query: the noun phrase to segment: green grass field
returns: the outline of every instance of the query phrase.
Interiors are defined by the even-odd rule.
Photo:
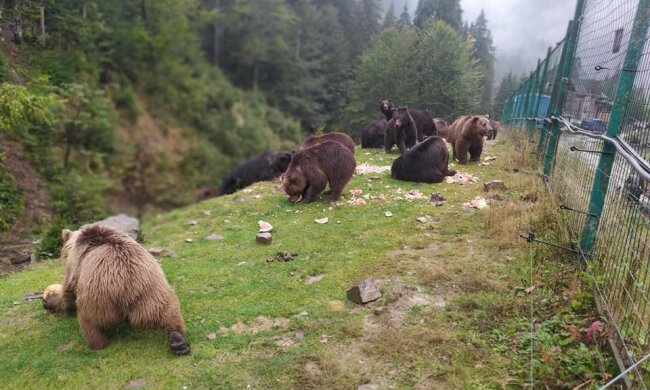
[[[384,388],[458,389],[519,388],[526,382],[527,352],[522,340],[528,329],[529,295],[523,292],[529,285],[530,273],[527,244],[516,235],[527,228],[528,213],[539,204],[521,200],[538,178],[512,173],[512,146],[503,139],[487,146],[483,155],[497,158],[487,166],[454,167],[481,178],[473,184],[444,183],[435,185],[398,182],[386,174],[356,175],[344,191],[344,199],[331,206],[321,197],[311,204],[289,204],[277,182],[255,184],[250,191],[213,199],[165,214],[150,216],[144,224],[145,247],[162,247],[175,256],[163,256],[161,265],[180,300],[193,354],[176,358],[169,352],[162,331],[135,329],[126,324],[110,330],[111,344],[103,351],[87,350],[74,317],[57,317],[44,312],[39,301],[23,301],[23,293],[38,291],[62,280],[62,265],[56,260],[0,279],[0,387],[21,389],[64,388],[252,388],[265,389],[304,388],[353,389],[366,382]],[[346,300],[346,289],[370,276],[380,284],[383,297],[363,308]],[[503,179],[508,187],[488,210],[467,210],[461,205],[477,196],[487,196],[482,183],[494,179]],[[558,295],[550,281],[565,268],[542,264],[537,289],[532,294],[538,301]],[[357,149],[357,162],[388,166],[396,155]],[[255,243],[258,219],[274,225],[272,246]],[[364,205],[349,205],[350,190],[358,187],[369,197]],[[280,251],[299,253],[293,261],[266,261]],[[429,201],[431,192],[440,192],[448,201],[440,207]],[[407,200],[404,195],[411,190],[420,190],[424,198]],[[222,241],[208,241],[203,238],[213,233],[225,236]],[[315,224],[314,218],[328,217],[328,224]],[[322,279],[308,284],[308,278],[321,275]],[[198,222],[194,227],[187,224],[192,218]],[[425,223],[415,220],[423,215]]]

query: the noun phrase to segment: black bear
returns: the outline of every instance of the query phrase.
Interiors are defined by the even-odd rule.
[[[385,134],[387,121],[383,119],[375,120],[367,124],[362,131],[361,136],[361,148],[378,148],[384,146],[385,142]]]
[[[324,190],[328,183],[331,191],[330,202],[334,202],[338,200],[345,186],[353,176],[356,165],[354,155],[342,143],[331,141],[326,141],[293,153],[291,158],[291,162],[283,178],[283,188],[290,201],[295,202],[302,198],[303,202],[308,203]]]
[[[445,176],[453,176],[457,172],[448,168],[449,156],[446,143],[441,137],[433,136],[426,139],[407,151],[396,159],[393,163],[391,169],[391,177],[398,180],[429,183],[439,183],[443,181]]]
[[[256,182],[272,180],[282,175],[287,168],[291,159],[291,153],[282,151],[280,152],[265,152],[236,166],[224,177],[216,192],[216,196],[231,194]]]
[[[432,116],[426,109],[419,109],[409,108],[408,110],[418,130],[418,141],[422,141],[425,137],[438,135]],[[385,115],[388,121],[393,118],[394,113],[399,106],[390,100],[383,100],[379,102],[380,111]]]
[[[398,148],[400,153],[404,153],[407,149],[412,147],[417,143],[418,135],[418,129],[407,107],[398,107],[395,111],[392,119],[387,123],[385,133],[385,149],[386,153],[389,153],[395,144]]]

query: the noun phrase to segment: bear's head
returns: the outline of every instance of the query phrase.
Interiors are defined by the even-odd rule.
[[[307,185],[306,178],[301,169],[300,166],[296,166],[295,169],[288,169],[283,177],[282,184],[283,189],[285,193],[289,196],[289,201],[294,202],[299,201],[301,197],[303,192]]]
[[[409,113],[408,111],[408,107],[400,107],[395,110],[395,112],[393,118],[395,121],[395,126],[399,128],[407,125],[411,122],[411,118]]]
[[[485,116],[481,115],[477,115],[471,118],[471,125],[472,131],[481,137],[486,136],[489,132],[493,131],[493,129],[489,119]]]
[[[388,119],[392,118],[392,116],[396,108],[397,108],[395,104],[390,100],[383,100],[379,101],[379,108],[382,113],[387,116]]]

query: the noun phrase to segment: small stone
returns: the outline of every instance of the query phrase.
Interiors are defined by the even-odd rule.
[[[203,215],[206,216],[211,216],[211,211],[209,210],[205,210],[204,212],[203,210]]]
[[[352,287],[347,291],[347,295],[348,299],[357,304],[364,304],[378,299],[382,296],[371,277],[363,281],[357,285]]]
[[[153,248],[149,248],[148,250],[151,255],[155,257],[161,257],[165,249],[157,247],[151,247]]]
[[[206,339],[211,340],[217,339],[216,338],[216,333],[212,332],[214,333],[209,333],[206,337]]]
[[[358,386],[357,390],[378,390],[379,388],[379,386],[375,384],[366,384]]]
[[[189,220],[187,224],[190,226],[196,226],[198,223],[198,221],[194,219],[190,220]]]
[[[308,277],[306,281],[306,284],[311,284],[320,281],[323,277],[325,275],[321,274],[319,274],[317,275]]]
[[[270,245],[272,241],[272,237],[271,233],[266,232],[264,233],[258,233],[256,236],[256,241],[261,244],[268,245]]]
[[[416,220],[417,221],[421,223],[426,223],[427,221],[427,219],[425,217],[421,216],[419,217],[417,217]]]
[[[222,240],[225,238],[221,235],[215,234],[211,234],[207,236],[203,239],[210,241],[215,241]]]
[[[485,191],[497,190],[501,190],[505,189],[505,185],[503,181],[501,180],[492,180],[485,183],[484,184]]]
[[[190,243],[194,242],[193,241],[193,239],[192,238],[189,238],[185,239],[185,242]]]

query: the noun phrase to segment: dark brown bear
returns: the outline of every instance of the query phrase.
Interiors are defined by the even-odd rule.
[[[396,109],[393,118],[386,124],[385,139],[385,149],[386,153],[390,152],[393,146],[396,145],[401,153],[404,153],[407,149],[412,147],[417,143],[418,135],[418,130],[414,121],[409,112],[408,107],[401,107]]]
[[[338,200],[345,186],[351,179],[356,166],[356,162],[354,156],[348,149],[338,142],[326,141],[305,149],[295,152],[292,156],[291,162],[283,178],[283,188],[290,201],[295,202],[301,199],[308,204],[320,193],[324,190],[328,183],[331,191],[330,202],[334,202]]]
[[[437,131],[437,135],[447,140],[449,135],[449,127],[447,123],[447,122],[440,118],[434,118],[433,121],[434,121],[434,125]]]
[[[355,146],[354,142],[352,138],[346,134],[339,132],[333,132],[331,133],[327,133],[320,136],[314,135],[308,137],[302,145],[301,149],[305,149],[307,148],[323,142],[330,141],[339,142],[354,154],[355,150]]]
[[[376,120],[369,123],[365,126],[361,134],[361,148],[379,148],[385,145],[385,134],[387,121],[383,119],[379,119],[381,120]]]
[[[437,135],[437,131],[433,121],[433,117],[427,110],[410,108],[408,110],[418,131],[418,141],[422,141],[425,137]],[[379,104],[380,111],[385,115],[387,120],[392,119],[396,110],[399,107],[395,103],[389,100],[381,100]]]
[[[179,302],[173,290],[169,285],[159,264],[148,251],[126,234],[106,226],[93,224],[76,231],[64,230],[62,236],[64,243],[61,253],[65,274],[63,286],[50,286],[43,298],[44,308],[54,313],[68,314],[76,311],[81,331],[90,349],[103,349],[110,343],[104,332],[105,328],[127,320],[133,325],[143,327],[158,328],[165,331],[168,343],[173,353],[178,355],[189,354],[190,348],[184,336],[184,323],[181,315]]]
[[[445,176],[453,176],[457,172],[448,168],[449,156],[446,143],[441,137],[433,136],[426,139],[407,151],[396,159],[393,163],[391,169],[391,177],[398,180],[429,183],[439,183],[443,181]]]
[[[453,157],[461,164],[467,164],[467,154],[469,151],[470,157],[470,162],[474,162],[479,161],[482,152],[485,135],[492,130],[489,119],[481,115],[467,116],[460,117],[451,125],[448,142],[451,143],[453,150]]]
[[[491,131],[488,131],[487,136],[487,140],[492,140],[496,139],[497,134],[499,125],[498,126],[498,122],[491,119],[490,118],[490,122],[492,129]]]

